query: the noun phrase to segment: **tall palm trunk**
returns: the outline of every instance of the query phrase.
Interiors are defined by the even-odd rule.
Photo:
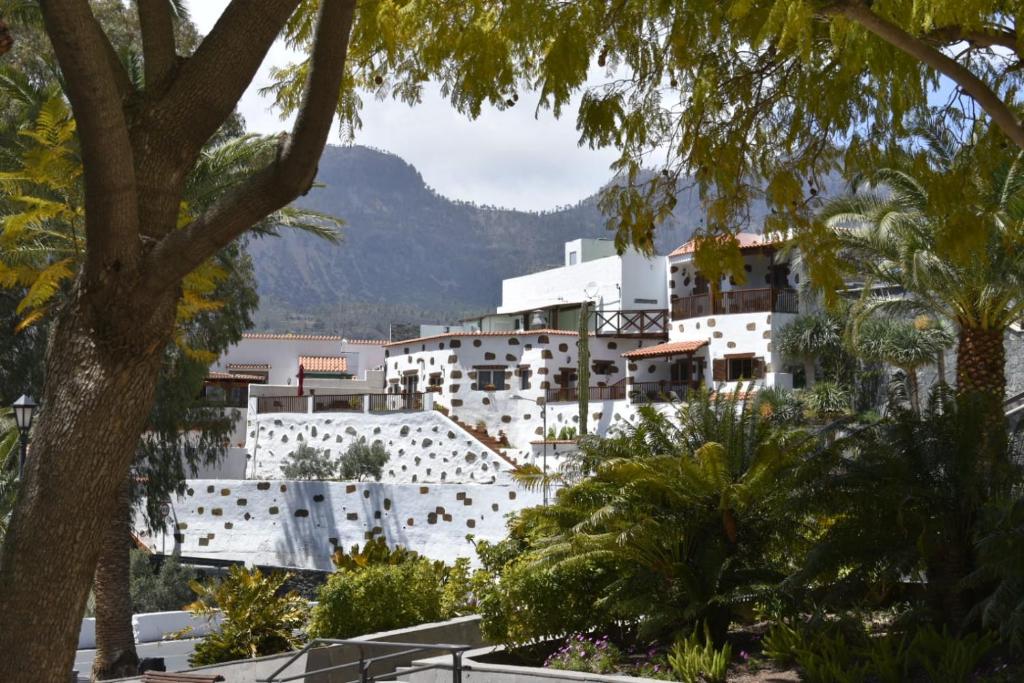
[[[1007,434],[1003,405],[1006,391],[1004,330],[962,327],[959,334],[957,353],[957,395],[960,400],[978,412],[984,426],[980,451],[986,461],[984,475],[991,484],[996,484],[1001,478],[1000,469],[1006,454]]]
[[[138,672],[139,659],[136,651],[132,621],[133,612],[129,589],[130,581],[131,514],[130,505],[130,479],[126,481],[117,495],[116,509],[107,524],[100,541],[100,553],[97,563],[94,589],[96,609],[96,654],[93,666],[93,679],[104,680],[135,676]]]
[[[917,369],[916,367],[908,367],[904,369],[908,387],[908,397],[912,409],[915,414],[920,414],[920,386]]]
[[[816,381],[816,358],[812,356],[806,356],[803,358],[803,362],[805,377],[805,387],[810,388],[814,386]]]

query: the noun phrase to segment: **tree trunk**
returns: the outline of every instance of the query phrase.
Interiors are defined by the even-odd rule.
[[[917,369],[913,367],[905,368],[905,374],[908,387],[908,397],[912,410],[914,414],[920,414],[920,386],[918,376]]]
[[[1006,481],[1000,471],[1005,463],[1007,436],[1005,416],[1003,409],[1006,388],[1004,332],[1001,328],[996,330],[962,327],[959,334],[957,353],[957,396],[962,408],[976,413],[983,426],[980,436],[979,453],[986,464],[981,473],[987,482],[998,487],[999,481]]]
[[[116,507],[99,542],[100,552],[96,568],[94,589],[96,609],[96,653],[93,665],[93,679],[104,680],[128,677],[138,674],[139,659],[136,651],[132,621],[133,612],[130,591],[131,506],[130,493],[131,481],[127,478],[117,496]]]
[[[73,664],[80,624],[101,544],[97,542],[107,528],[153,402],[156,376],[172,329],[177,292],[146,301],[126,281],[118,294],[117,316],[108,307],[95,305],[92,295],[84,294],[80,277],[55,324],[48,348],[42,410],[32,434],[32,457],[28,459],[20,495],[0,557],[0,680],[24,683],[50,683],[67,680]]]
[[[812,357],[804,357],[803,362],[805,377],[805,387],[809,388],[813,387],[816,381],[816,359]]]

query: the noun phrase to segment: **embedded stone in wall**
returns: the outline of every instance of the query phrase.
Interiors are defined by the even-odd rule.
[[[483,405],[490,405],[490,399],[486,397],[483,397],[482,400],[481,399]]]
[[[428,524],[433,525],[437,523],[438,516],[437,513],[432,512],[427,514],[427,518]]]
[[[512,421],[512,417],[508,415],[503,415],[500,420],[504,423],[509,423]]]
[[[458,407],[463,405],[463,401],[460,399],[453,398],[452,400],[451,398],[451,405],[454,407]]]
[[[634,372],[638,369],[636,368],[638,367],[636,363],[628,363],[628,369],[630,372]]]
[[[756,323],[752,322],[746,325],[746,330],[750,331],[754,331],[756,328]]]
[[[204,508],[203,506],[199,506],[197,509],[197,514],[203,514],[204,510]]]
[[[323,494],[315,494],[313,497],[313,501],[318,503],[322,502],[326,499],[325,498]]]
[[[510,337],[508,341],[509,346],[510,345],[519,345],[520,343],[518,339],[514,337]]]
[[[228,530],[232,529],[233,527],[233,523],[231,522],[225,522],[224,524],[224,528]]]
[[[516,498],[516,492],[514,491],[508,491],[508,496],[510,500],[515,500]]]
[[[455,393],[459,391],[461,386],[460,384],[451,384],[449,388],[450,393]]]
[[[472,498],[466,497],[463,501],[464,506],[468,506],[472,505],[473,501]]]
[[[247,522],[248,521],[251,519],[251,514],[247,512],[244,514],[244,518]]]
[[[357,434],[357,430],[351,425],[347,427],[346,426],[345,433],[351,436],[356,436]]]
[[[210,493],[214,493],[215,489],[215,488],[213,485],[209,485],[207,488],[207,492]]]
[[[311,437],[315,437],[319,434],[315,425],[312,425],[310,431]]]
[[[461,340],[457,339],[452,339],[449,344],[449,347],[453,349],[461,347]]]
[[[715,327],[717,321],[713,318],[709,318],[706,322],[707,326],[710,327]]]
[[[492,503],[491,507],[492,511],[497,512],[499,509],[499,504],[497,503]]]
[[[198,541],[198,545],[201,547],[205,547],[209,545],[209,539],[207,538],[200,538]]]
[[[773,345],[770,341],[767,345],[767,350],[770,354],[773,350]]]
[[[505,359],[507,360],[505,361],[513,362],[517,360],[517,357],[513,354],[506,354]]]
[[[542,352],[541,357],[544,359],[553,359],[553,355],[552,351],[548,349],[543,349]]]
[[[425,448],[431,446],[433,443],[432,439],[428,438],[423,438],[421,442],[421,446]]]
[[[287,485],[285,484],[281,484],[280,487],[280,492],[284,493],[285,492],[287,491]]]
[[[771,338],[771,334],[770,330],[765,330],[763,333],[762,337],[765,339],[769,339]]]
[[[429,489],[430,490],[428,486],[421,486],[419,490],[420,494],[425,494],[429,493]]]
[[[414,526],[415,520],[411,517],[406,520],[406,525],[409,526]]]
[[[295,518],[296,517],[307,517],[310,515],[309,514],[308,510],[304,509],[296,509],[294,513]]]
[[[365,499],[369,499],[371,494],[369,489],[365,489],[363,492],[363,496]]]
[[[358,513],[354,512],[349,512],[351,513],[347,513],[346,518],[347,520],[352,521],[358,520]]]
[[[607,347],[608,349],[613,350],[618,348],[618,346],[616,342],[612,341],[613,342],[608,342]]]
[[[270,515],[274,515],[279,514],[279,508],[276,506],[271,506],[268,511]]]
[[[731,349],[734,348],[736,348],[736,343],[731,341],[727,343],[727,347]]]
[[[496,355],[492,352],[485,352],[484,356],[484,360],[494,360],[496,359]]]
[[[383,506],[386,511],[390,510],[392,506],[392,502],[390,498],[385,498],[383,502]]]
[[[246,506],[247,504],[247,499],[245,498],[238,498],[235,503],[239,506]]]
[[[549,372],[549,368],[545,367],[541,367],[536,369],[536,373],[539,375],[547,375]]]
[[[560,343],[562,344],[559,344],[558,349],[560,352],[567,352],[568,350],[568,345],[564,343]]]
[[[475,528],[476,524],[475,520],[473,519],[467,519],[466,523],[468,528]]]
[[[550,387],[550,382],[548,381],[542,381],[540,384],[540,388],[544,390],[549,389]]]
[[[357,490],[357,486],[353,484],[350,484],[346,485],[346,492],[347,494],[355,492]]]
[[[474,339],[473,342],[473,346],[476,347],[480,347],[482,343],[480,339]]]
[[[463,374],[461,370],[452,370],[449,376],[453,379],[458,379],[462,378]]]
[[[213,508],[210,513],[214,516],[222,516],[223,512],[222,508]]]
[[[716,338],[723,338],[724,334],[720,331],[714,331],[713,333],[713,337]]]
[[[407,434],[409,434],[411,430],[410,429],[407,425],[403,425],[400,430],[400,436],[404,437],[409,435]]]
[[[190,496],[194,496],[194,489],[190,488],[188,488],[187,491],[187,495]]]

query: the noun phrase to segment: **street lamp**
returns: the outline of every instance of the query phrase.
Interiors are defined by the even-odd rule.
[[[543,505],[548,506],[547,453],[547,433],[546,410],[546,401],[542,402],[541,398],[532,399],[518,395],[512,394],[511,398],[517,400],[523,400],[533,402],[540,407],[542,417],[543,425],[542,429],[543,433],[542,438],[542,467],[543,471],[542,492],[542,499]]]
[[[32,398],[26,395],[23,395],[13,403],[15,422],[20,434],[20,440],[21,448],[19,464],[19,480],[21,479],[27,452],[29,435],[33,420],[35,411],[38,406]]]

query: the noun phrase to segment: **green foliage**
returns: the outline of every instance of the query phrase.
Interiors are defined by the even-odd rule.
[[[772,625],[762,641],[762,655],[784,666],[790,666],[796,662],[798,651],[805,648],[806,641],[803,630],[781,620]]]
[[[557,435],[558,440],[572,440],[578,437],[578,433],[577,428],[573,426],[564,426],[559,430],[558,437]]]
[[[319,604],[314,608],[308,630],[312,637],[344,638],[451,618],[469,612],[469,583],[468,561],[461,559],[452,567],[411,554],[393,554],[388,558],[359,563],[348,556],[320,589],[318,596]],[[363,555],[377,555],[376,547],[371,545]]]
[[[294,451],[287,456],[288,460],[281,468],[283,478],[291,480],[330,480],[336,478],[338,463],[334,461],[325,449],[318,449],[303,443]]]
[[[669,665],[683,683],[725,683],[728,669],[731,659],[731,646],[726,644],[720,649],[716,648],[709,630],[705,624],[702,634],[696,627],[689,636],[676,642],[668,656]]]
[[[304,625],[307,614],[306,601],[293,591],[281,595],[282,588],[289,575],[282,573],[264,574],[259,570],[248,571],[237,565],[230,568],[226,578],[205,584],[193,581],[190,586],[199,598],[186,608],[194,614],[210,618],[219,610],[223,617],[219,629],[199,641],[189,659],[190,665],[197,666],[274,654],[295,649],[301,645],[301,640],[293,632]]]
[[[420,555],[416,552],[400,546],[390,548],[383,537],[378,537],[366,542],[361,550],[357,544],[352,546],[347,554],[342,548],[337,548],[332,555],[332,561],[336,568],[352,571],[357,571],[372,565],[395,565],[420,559]]]
[[[580,440],[579,469],[591,473],[559,491],[552,506],[523,511],[515,527],[527,550],[500,569],[497,589],[479,597],[486,630],[503,642],[521,643],[604,627],[613,622],[638,625],[643,639],[672,633],[705,620],[715,637],[722,637],[734,613],[783,576],[782,558],[795,527],[788,517],[789,470],[815,443],[801,430],[775,428],[757,406],[727,396],[714,399],[698,394],[672,420],[645,406],[636,422],[612,438]]]
[[[350,445],[345,454],[341,456],[338,467],[338,477],[342,480],[348,480],[361,481],[368,478],[379,480],[382,474],[383,468],[390,456],[382,442],[378,441],[368,444],[365,437],[360,437],[359,440]]]
[[[195,580],[195,573],[191,568],[181,564],[177,556],[173,555],[167,556],[161,564],[159,570],[154,571],[148,554],[134,548],[131,552],[130,567],[130,591],[133,613],[141,613],[177,610],[194,601],[196,596],[191,587],[191,582]]]
[[[602,674],[615,673],[624,660],[622,652],[605,637],[592,639],[579,633],[569,638],[564,646],[553,654],[545,661],[544,666],[555,669]]]
[[[959,637],[953,636],[945,628],[940,632],[930,625],[917,632],[910,646],[916,661],[926,672],[933,683],[967,683],[972,677],[980,663],[996,644],[996,639],[993,635],[972,633]]]
[[[1011,502],[1003,505],[994,522],[982,535],[977,545],[979,563],[977,570],[968,579],[970,585],[979,589],[983,597],[972,611],[972,617],[979,618],[984,627],[998,632],[1003,642],[1019,655],[1024,653],[1024,552],[1020,552],[1024,544],[1024,499],[1019,496]]]

